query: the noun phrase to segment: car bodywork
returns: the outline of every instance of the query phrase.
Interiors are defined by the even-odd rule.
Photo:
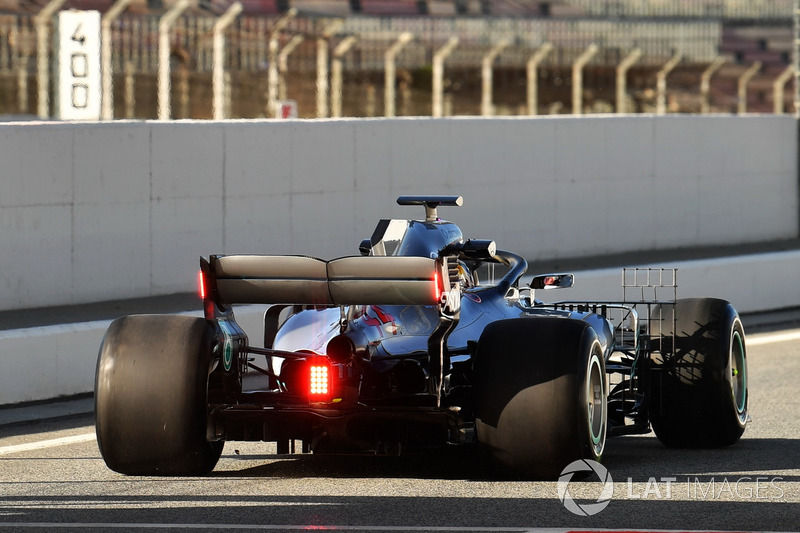
[[[211,443],[236,440],[277,442],[278,452],[302,451],[394,454],[454,444],[478,443],[492,450],[501,463],[534,477],[552,477],[568,458],[601,459],[607,436],[650,432],[655,403],[660,414],[665,409],[667,388],[651,385],[684,364],[664,354],[678,353],[676,274],[673,269],[626,269],[622,301],[544,303],[536,298],[536,292],[572,287],[574,276],[566,273],[539,275],[522,284],[528,262],[516,253],[497,249],[493,240],[465,240],[458,226],[439,217],[439,208],[462,205],[458,196],[401,196],[398,204],[425,207],[424,220],[381,220],[373,234],[359,245],[361,255],[327,261],[307,256],[216,255],[201,259],[201,290],[210,339],[207,380],[202,391],[205,440]],[[235,305],[271,304],[265,313],[263,346],[256,346],[235,320]],[[737,421],[746,415],[746,380],[733,381],[739,385]],[[117,351],[107,339],[98,362],[98,389],[104,353]],[[573,440],[582,443],[564,456],[547,443],[552,440],[560,448],[571,448]],[[530,453],[558,466],[556,470],[526,458]],[[744,370],[743,329],[737,363]],[[570,401],[545,399],[561,395]],[[626,301],[631,288],[637,297]]]

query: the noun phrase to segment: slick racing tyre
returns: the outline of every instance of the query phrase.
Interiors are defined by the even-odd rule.
[[[120,473],[131,475],[204,475],[211,471],[219,459],[224,443],[206,441],[207,399],[207,386],[213,339],[213,331],[204,319],[184,316],[140,315],[119,318],[111,324],[101,345],[96,370],[95,395],[96,435],[101,454],[109,468]]]
[[[579,459],[601,460],[607,434],[607,385],[603,351],[595,330],[584,321],[554,317],[535,317],[498,321],[487,326],[479,340],[474,366],[476,430],[479,447],[492,459],[516,474],[535,479],[556,479],[567,464]]]
[[[671,306],[665,305],[654,308],[650,331],[661,335],[662,351],[653,353],[651,368],[650,420],[657,437],[665,445],[671,447],[708,448],[729,446],[739,441],[748,420],[748,390],[745,336],[741,321],[736,311],[727,301],[709,298],[678,299],[674,307],[675,325],[673,347]],[[660,340],[656,337],[653,341],[656,348]]]

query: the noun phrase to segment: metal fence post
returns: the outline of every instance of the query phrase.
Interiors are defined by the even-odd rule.
[[[299,34],[293,36],[291,40],[280,51],[278,57],[278,71],[279,75],[278,90],[278,100],[287,100],[287,94],[286,77],[288,70],[288,57],[304,40],[304,36]]]
[[[793,37],[792,58],[794,66],[794,117],[800,119],[800,0],[794,0],[793,7]]]
[[[213,103],[212,108],[213,116],[214,120],[222,120],[226,118],[225,91],[224,47],[225,43],[224,36],[224,31],[235,19],[242,10],[242,6],[241,2],[237,1],[230,6],[225,13],[216,20],[213,27],[212,82]]]
[[[451,36],[445,45],[435,52],[433,59],[432,74],[432,88],[433,92],[432,99],[432,117],[443,117],[443,81],[444,61],[452,52],[459,43],[459,38],[456,36]]]
[[[134,68],[131,61],[127,61],[125,64],[125,88],[124,92],[125,96],[125,116],[128,120],[134,118],[135,114],[135,89]]]
[[[700,88],[701,96],[701,113],[706,114],[710,113],[710,82],[711,78],[723,65],[727,60],[722,56],[716,58],[704,71],[701,76],[701,84]]]
[[[549,41],[540,46],[534,54],[530,56],[526,64],[527,88],[527,111],[528,115],[538,115],[538,68],[540,64],[544,59],[552,50],[553,46]]]
[[[333,54],[331,80],[331,116],[337,118],[342,116],[342,94],[343,62],[342,58],[352,47],[356,41],[355,36],[346,36],[334,49]]]
[[[172,26],[177,19],[190,5],[190,0],[178,0],[178,2],[166,13],[159,19],[158,63],[158,120],[169,120],[171,115],[171,108],[170,101],[171,91],[170,68],[169,57],[170,59],[170,50],[169,33]]]
[[[747,85],[749,82],[757,73],[761,69],[762,63],[759,61],[755,61],[751,66],[747,68],[738,80],[738,103],[737,108],[738,114],[743,114],[747,112]]]
[[[599,49],[597,45],[592,42],[587,48],[576,60],[572,67],[572,100],[573,114],[577,115],[581,115],[583,110],[583,100],[582,96],[583,88],[583,69],[588,62],[598,53]]]
[[[413,35],[409,32],[403,32],[397,39],[386,51],[384,55],[385,84],[384,95],[384,117],[395,117],[395,109],[396,97],[395,93],[396,71],[396,57],[405,46],[413,39]]]
[[[19,112],[22,114],[28,114],[28,72],[27,65],[23,65],[18,68],[17,75],[17,96]]]
[[[493,73],[492,64],[500,53],[511,43],[507,40],[502,40],[494,45],[482,59],[481,73],[482,83],[482,91],[481,112],[483,116],[489,116],[493,115],[493,107],[492,103],[493,97]]]
[[[627,112],[626,106],[627,94],[627,71],[639,60],[642,55],[641,49],[637,48],[632,51],[621,61],[616,70],[616,113],[623,114]]]
[[[775,114],[784,114],[785,86],[794,74],[794,65],[789,65],[780,74],[773,83],[773,109]]]
[[[52,0],[35,16],[34,21],[37,40],[37,68],[38,100],[37,104],[38,110],[38,116],[43,119],[49,117],[49,61],[50,51],[48,45],[48,24],[51,20],[53,15],[64,4],[65,0]]]
[[[267,96],[268,116],[275,117],[278,115],[276,102],[278,96],[279,74],[278,47],[279,49],[278,35],[285,27],[297,14],[297,8],[292,8],[278,19],[271,30],[268,46],[269,61],[268,68],[268,77]]]
[[[321,36],[317,38],[317,78],[316,83],[317,95],[317,118],[328,118],[328,91],[329,87],[328,70],[329,45],[328,40],[344,23],[340,20],[335,20],[324,28]]]
[[[117,19],[133,0],[117,0],[106,13],[102,16],[101,23],[101,67],[102,71],[101,118],[104,120],[112,120],[114,116],[113,91],[112,37],[111,24]]]
[[[178,107],[180,118],[186,119],[190,117],[191,110],[190,91],[190,74],[187,66],[182,64],[177,71],[178,75],[177,89],[179,106]]]
[[[670,72],[678,65],[682,58],[682,53],[676,53],[671,59],[667,61],[657,74],[657,100],[656,115],[665,115],[667,110],[666,98],[667,88],[666,79]]]

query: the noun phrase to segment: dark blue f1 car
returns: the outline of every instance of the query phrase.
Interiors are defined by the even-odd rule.
[[[535,292],[573,286],[572,274],[539,275],[521,284],[527,261],[487,240],[464,240],[458,225],[439,219],[438,207],[462,205],[460,196],[402,196],[397,203],[425,207],[425,220],[381,220],[371,238],[360,243],[360,255],[327,261],[305,256],[213,255],[201,261],[201,288],[205,317],[146,315],[120,317],[109,326],[98,356],[95,391],[97,436],[102,456],[110,469],[129,475],[203,475],[214,469],[226,440],[277,442],[278,453],[288,453],[299,441],[304,452],[393,454],[475,442],[489,457],[519,475],[541,479],[554,478],[575,459],[601,460],[609,436],[651,432],[669,447],[725,447],[739,440],[748,419],[748,402],[745,335],[737,311],[726,301],[707,298],[677,299],[673,269],[624,269],[622,301],[542,303]],[[234,304],[266,304],[263,347],[255,347],[234,318]]]

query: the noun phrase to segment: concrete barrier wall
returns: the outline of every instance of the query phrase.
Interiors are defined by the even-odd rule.
[[[494,238],[501,248],[517,251],[532,260],[697,245],[733,244],[798,236],[797,132],[794,118],[773,116],[724,116],[483,118],[302,121],[52,123],[0,124],[0,156],[4,186],[0,201],[0,309],[14,309],[193,291],[198,256],[213,253],[300,253],[329,258],[354,253],[380,217],[420,218],[422,209],[394,205],[399,194],[463,194],[465,207],[442,209],[442,216],[460,223],[467,237]]]
[[[94,391],[94,379],[99,347],[111,320],[96,321],[52,326],[0,331],[0,406],[10,404],[50,399],[86,393]],[[263,338],[263,314],[266,308],[262,306],[242,306],[236,313],[237,321],[251,337],[254,345],[260,345]],[[202,316],[202,312],[185,312],[186,315]]]
[[[98,348],[110,321],[93,322],[16,330],[0,331],[0,405],[47,399],[93,391]],[[654,266],[678,267],[678,297],[716,297],[730,300],[741,314],[797,307],[800,300],[800,251],[681,262]],[[538,292],[536,296],[545,301],[566,300],[620,300],[622,296],[620,268],[576,272],[576,286],[571,289]],[[267,306],[242,306],[237,309],[235,316],[256,346],[263,337],[263,313]],[[669,292],[659,297],[670,299],[673,293]],[[749,327],[746,316],[743,325]]]

